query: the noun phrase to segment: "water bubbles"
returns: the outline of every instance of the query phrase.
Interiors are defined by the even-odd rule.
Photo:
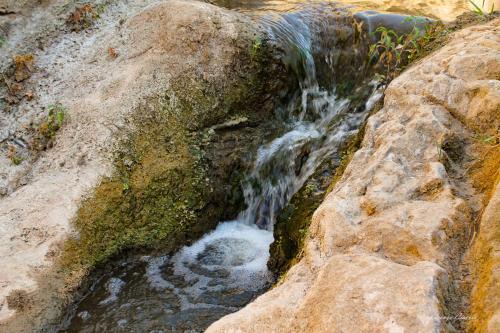
[[[125,328],[127,325],[128,321],[125,319],[121,319],[117,321],[117,326],[121,328]]]
[[[102,305],[107,305],[116,301],[120,292],[125,284],[125,282],[118,278],[110,278],[107,283],[106,285],[106,289],[108,292],[109,296],[98,304]]]
[[[78,317],[82,319],[80,320],[86,321],[91,318],[91,316],[89,312],[87,311],[82,311],[77,314]]]
[[[214,231],[208,234],[191,246],[184,248],[173,257],[175,273],[182,274],[188,282],[196,278],[196,282],[191,288],[191,292],[198,295],[207,290],[217,290],[221,282],[227,288],[248,288],[255,290],[262,288],[270,281],[270,275],[267,269],[267,262],[269,258],[269,247],[273,239],[272,233],[266,230],[262,230],[254,226],[245,224],[238,221],[221,223]],[[257,276],[261,278],[257,284],[253,278]],[[215,280],[219,283],[213,284],[211,281]]]
[[[167,289],[165,288],[175,289],[174,285],[169,282],[162,277],[162,268],[167,262],[169,256],[161,256],[157,257],[145,257],[143,258],[148,264],[146,268],[146,276],[148,281],[153,288],[158,290]]]
[[[252,244],[245,240],[229,238],[222,238],[212,242],[212,243],[207,244],[203,252],[199,253],[196,259],[201,264],[207,266],[222,266],[229,267],[240,266],[254,259],[258,253],[256,249],[252,248]]]

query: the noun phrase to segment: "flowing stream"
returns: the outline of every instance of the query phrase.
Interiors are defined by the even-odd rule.
[[[236,311],[268,288],[273,281],[266,264],[269,258],[269,247],[273,240],[273,226],[280,211],[303,185],[321,163],[333,157],[343,142],[357,130],[380,95],[374,84],[361,87],[368,92],[361,108],[353,108],[350,99],[337,98],[332,48],[328,43],[318,42],[318,38],[329,39],[330,27],[316,18],[334,14],[329,7],[317,6],[287,13],[267,14],[260,18],[269,40],[284,47],[285,61],[293,65],[300,80],[300,89],[285,106],[276,111],[277,118],[286,124],[285,134],[260,147],[256,153],[254,164],[242,185],[247,208],[233,221],[221,222],[217,228],[192,245],[183,248],[173,255],[146,256],[134,261],[127,261],[118,269],[98,280],[90,293],[79,303],[62,331],[70,332],[200,332],[223,315]],[[317,70],[321,67],[323,71],[319,80]]]

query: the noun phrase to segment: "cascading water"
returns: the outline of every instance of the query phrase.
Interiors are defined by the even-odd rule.
[[[324,160],[332,157],[342,142],[355,132],[366,116],[374,101],[380,94],[372,87],[373,92],[363,108],[354,110],[349,100],[338,98],[335,92],[334,50],[326,40],[329,30],[328,20],[317,20],[318,15],[327,18],[333,11],[318,8],[286,14],[272,15],[261,18],[270,42],[280,45],[284,50],[284,61],[294,69],[299,79],[300,89],[284,108],[277,110],[277,118],[285,123],[285,133],[258,149],[253,168],[246,177],[242,185],[247,208],[239,214],[236,220],[221,223],[216,229],[192,245],[185,247],[172,256],[144,257],[138,262],[129,263],[108,279],[99,281],[91,294],[79,304],[74,316],[63,331],[74,332],[105,332],[125,330],[129,332],[200,331],[222,316],[235,311],[267,288],[273,280],[266,266],[269,256],[269,247],[273,240],[273,226],[280,211],[307,180]],[[330,68],[318,78],[317,68]]]

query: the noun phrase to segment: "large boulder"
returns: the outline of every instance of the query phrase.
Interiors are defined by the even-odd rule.
[[[498,135],[500,102],[500,19],[458,32],[446,46],[413,66],[392,82],[387,89],[383,108],[369,119],[361,148],[356,153],[341,179],[314,214],[300,261],[292,267],[277,286],[241,310],[225,317],[211,325],[207,332],[432,332],[452,331],[465,328],[468,289],[462,259],[472,236],[471,228],[483,205],[481,198],[485,189],[475,185],[470,172],[474,159],[479,159],[476,148],[478,135]],[[492,237],[497,240],[481,250],[485,264],[494,263],[479,272],[487,272],[475,293],[488,299],[476,303],[484,318],[488,318],[489,332],[493,332],[498,325],[498,314],[492,315],[498,300],[488,295],[498,284],[498,277],[494,273],[498,263],[495,254],[498,234],[495,230],[496,195],[483,216],[486,223],[480,242],[489,244]],[[498,170],[498,162],[490,168]]]
[[[6,138],[13,146],[17,141],[30,143],[17,147],[18,151],[34,149],[27,136],[41,132],[37,119],[46,117],[48,104],[65,115],[61,128],[50,136],[50,144],[17,165],[4,158],[1,165],[5,168],[3,195],[0,200],[0,331],[42,331],[58,315],[63,305],[90,269],[126,249],[143,247],[173,250],[214,227],[219,220],[232,218],[241,208],[240,178],[251,159],[251,152],[265,140],[276,135],[279,129],[274,122],[275,96],[282,96],[295,82],[284,82],[289,76],[268,50],[257,26],[248,17],[201,2],[173,0],[160,2],[143,8],[147,2],[137,1],[124,6],[115,3],[101,9],[92,26],[79,31],[65,31],[32,54],[36,63],[30,77],[22,83],[35,88],[32,100],[23,99],[16,108],[16,114],[8,123],[14,136]],[[27,131],[23,126],[30,116],[36,118]]]

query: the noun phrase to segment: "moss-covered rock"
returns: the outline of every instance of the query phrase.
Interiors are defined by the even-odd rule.
[[[194,70],[185,72],[173,80],[171,85],[160,98],[153,98],[142,104],[132,116],[132,129],[126,132],[115,154],[115,173],[103,180],[91,196],[82,203],[74,223],[78,235],[66,242],[63,264],[73,269],[75,264],[90,268],[101,263],[127,249],[160,248],[167,251],[171,251],[195,239],[216,226],[218,221],[235,217],[244,204],[239,182],[252,159],[252,153],[265,140],[278,134],[280,125],[275,122],[274,111],[280,97],[296,84],[255,28],[242,32],[235,42],[238,50],[226,72],[213,80],[205,79]],[[259,41],[259,48],[255,47],[255,40]]]

